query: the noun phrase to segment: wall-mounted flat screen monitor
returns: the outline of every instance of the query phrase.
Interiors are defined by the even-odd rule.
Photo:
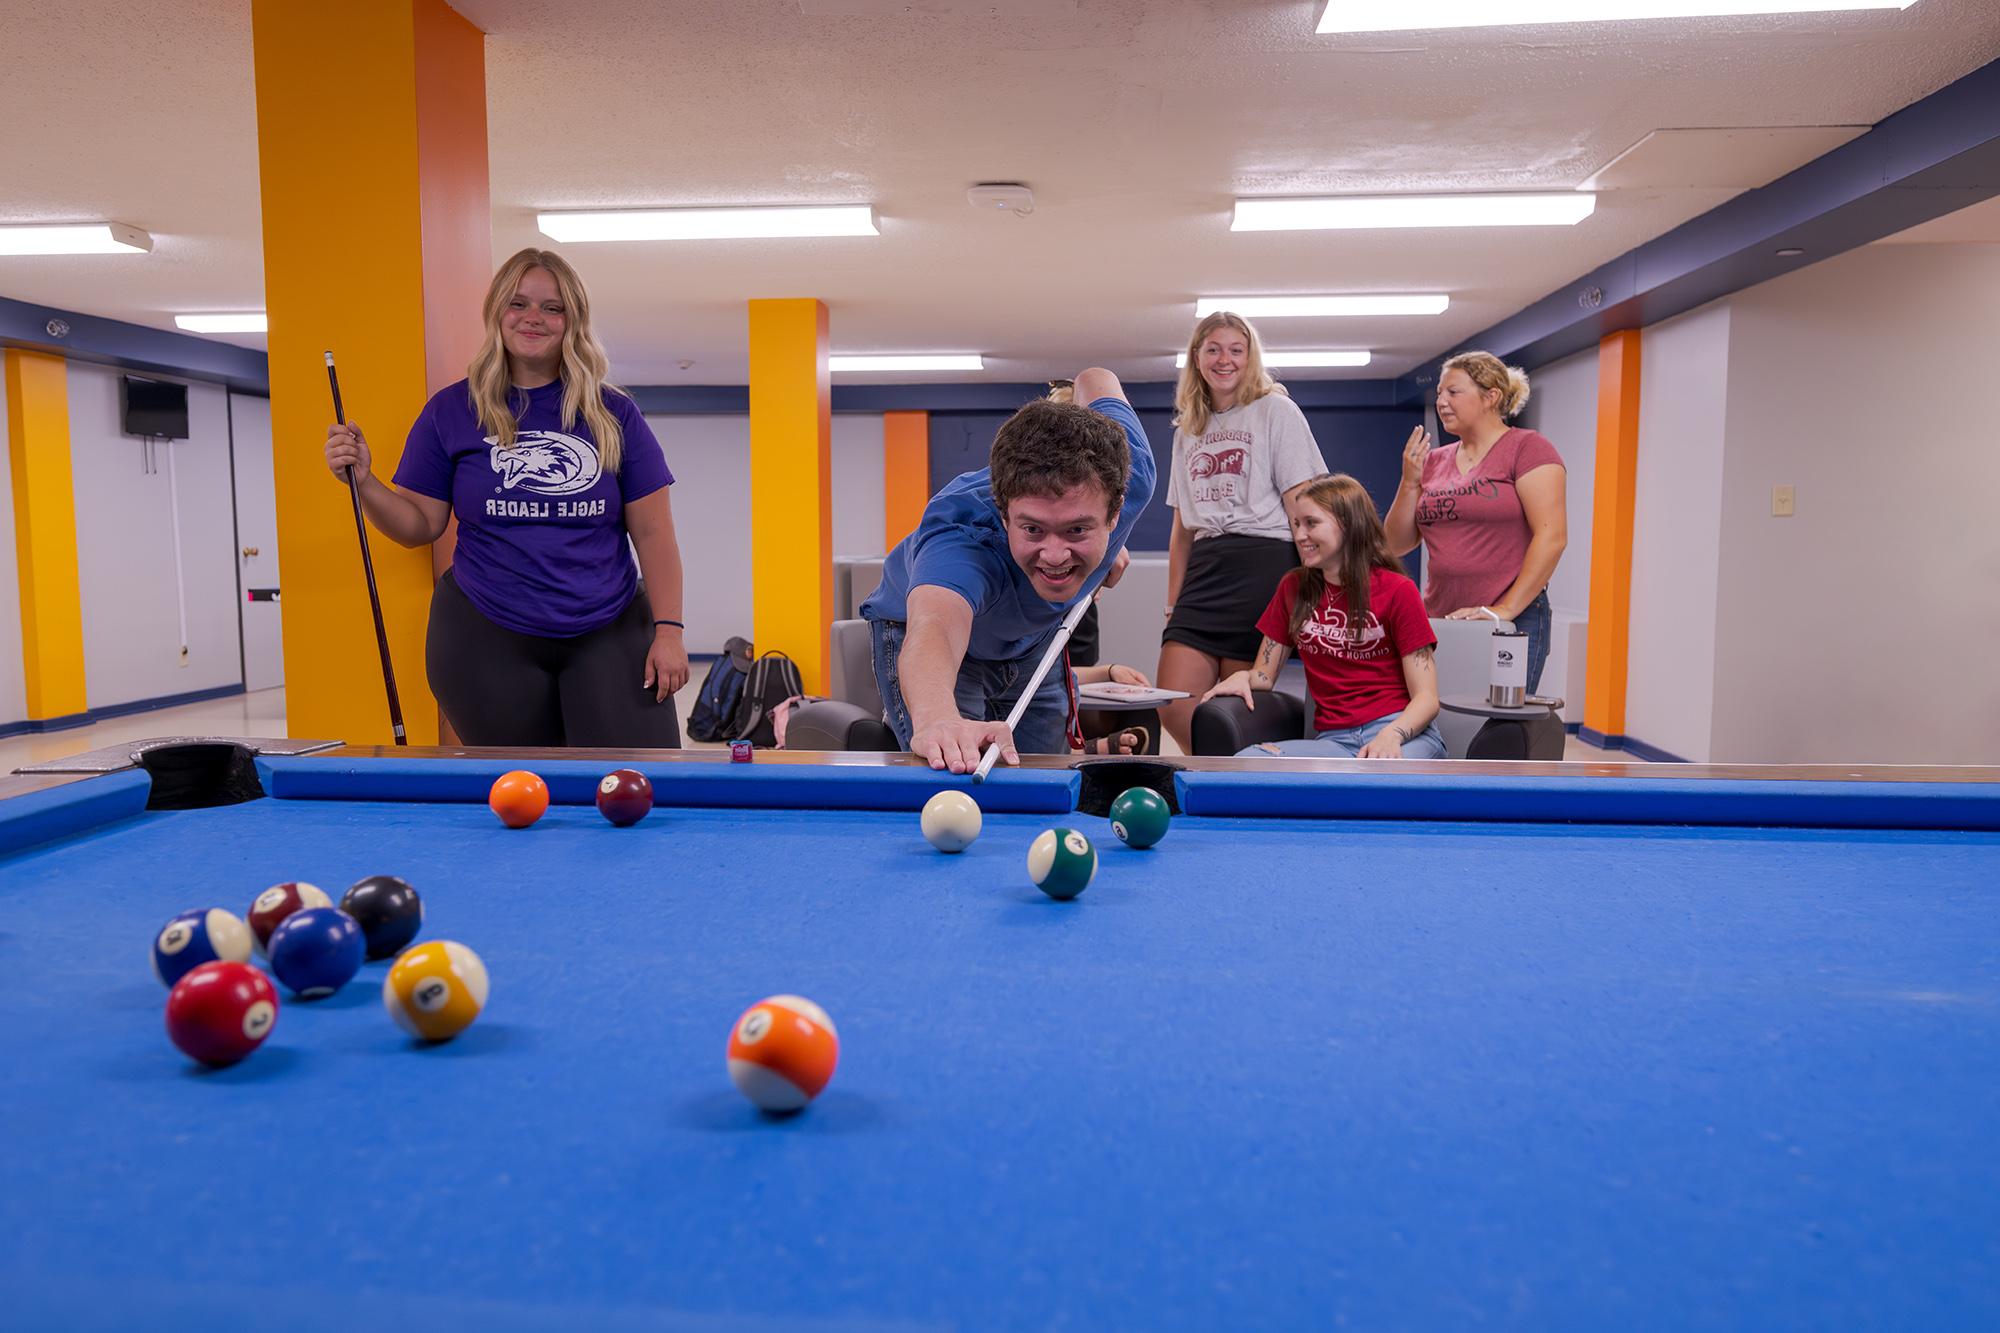
[[[187,387],[182,384],[159,381],[128,375],[121,380],[121,399],[124,433],[133,436],[178,439],[189,439],[189,421]]]

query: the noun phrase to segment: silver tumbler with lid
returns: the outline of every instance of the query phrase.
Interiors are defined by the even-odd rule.
[[[1493,651],[1491,682],[1489,689],[1489,703],[1495,707],[1517,708],[1524,706],[1527,692],[1528,640],[1526,633],[1516,630],[1495,630],[1492,635]]]

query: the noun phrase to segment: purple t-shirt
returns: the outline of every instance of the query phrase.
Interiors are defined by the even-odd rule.
[[[529,390],[514,447],[502,450],[481,429],[462,380],[434,395],[413,426],[394,477],[395,485],[451,504],[459,524],[453,563],[454,580],[477,609],[495,623],[514,632],[545,637],[575,637],[615,621],[636,592],[637,577],[628,547],[622,507],[673,482],[657,439],[630,397],[607,389],[602,399],[621,426],[622,460],[616,476],[603,475],[592,431],[581,417],[567,432],[561,424],[562,381]]]

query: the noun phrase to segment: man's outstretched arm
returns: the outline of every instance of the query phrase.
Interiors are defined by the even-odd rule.
[[[1002,746],[1001,760],[1012,765],[1019,762],[1010,731],[1003,722],[968,721],[960,715],[956,702],[956,682],[971,635],[973,608],[960,593],[932,584],[912,588],[907,599],[907,629],[898,662],[898,680],[912,723],[911,751],[935,768],[964,774],[976,769],[984,746],[995,742]]]

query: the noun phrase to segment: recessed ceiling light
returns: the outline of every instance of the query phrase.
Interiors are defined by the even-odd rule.
[[[983,357],[979,355],[952,354],[948,355],[881,355],[829,356],[829,369],[833,372],[937,371],[976,371],[984,369]]]
[[[174,316],[176,325],[186,331],[205,333],[268,333],[268,320],[265,312],[239,312],[237,313],[187,314]]]
[[[1700,17],[1762,15],[1908,9],[1917,0],[1329,0],[1318,27],[1320,33],[1351,33]]]
[[[540,213],[537,218],[539,229],[554,240],[565,242],[594,242],[651,240],[749,239],[879,235],[871,205],[846,206],[738,207]]]
[[[1345,197],[1237,200],[1231,227],[1233,231],[1429,228],[1574,225],[1594,213],[1595,195],[1569,191],[1561,193],[1533,194]]]
[[[1785,247],[1775,251],[1776,257],[1794,258],[1803,256],[1805,253],[1804,249],[1796,247]]]
[[[1340,367],[1365,367],[1372,362],[1372,352],[1363,350],[1284,351],[1265,350],[1262,359],[1267,367],[1286,368]],[[1176,355],[1176,368],[1186,368],[1189,354],[1183,351]]]
[[[1293,297],[1249,296],[1198,298],[1197,319],[1221,311],[1230,311],[1246,317],[1431,315],[1443,313],[1450,305],[1446,295],[1340,295]]]
[[[152,249],[152,238],[144,231],[124,224],[111,223],[45,225],[0,225],[0,255],[63,255],[145,253]]]

